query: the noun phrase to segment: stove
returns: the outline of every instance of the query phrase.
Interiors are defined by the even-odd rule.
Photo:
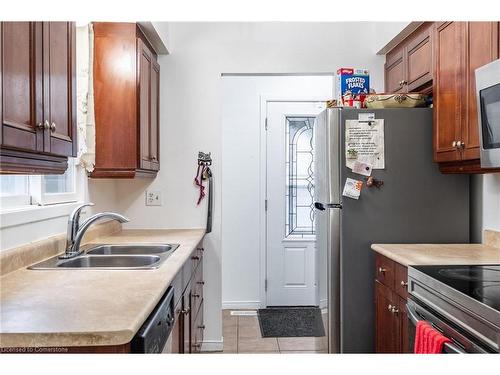
[[[500,265],[457,265],[413,266],[409,267],[408,275],[409,279],[408,289],[412,303],[419,307],[420,311],[426,310],[447,322],[465,337],[469,338],[473,344],[483,348],[487,351],[500,352]]]

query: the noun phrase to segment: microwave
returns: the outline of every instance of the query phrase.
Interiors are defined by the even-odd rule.
[[[481,167],[488,168],[496,168],[500,167],[500,60],[496,60],[475,70],[477,104],[480,146]]]

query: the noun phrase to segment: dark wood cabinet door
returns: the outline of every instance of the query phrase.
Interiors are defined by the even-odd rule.
[[[76,156],[76,76],[75,67],[76,61],[75,45],[76,41],[75,28],[75,23],[69,22],[44,22],[43,26],[44,62],[44,120],[48,122],[50,128],[45,131],[46,135],[44,151],[57,155],[66,156]]]
[[[141,169],[151,169],[150,139],[151,135],[151,79],[152,75],[151,71],[152,63],[152,54],[142,41],[141,39],[137,39],[138,51],[138,69],[139,91],[139,165]]]
[[[175,322],[171,332],[171,353],[181,353],[181,344],[183,343],[182,318],[183,320],[182,307],[182,300],[176,308],[174,312],[175,316]]]
[[[462,155],[462,160],[480,159],[480,154],[479,149],[480,145],[479,141],[479,137],[475,81],[475,69],[484,65],[498,58],[498,22],[467,22],[467,59],[468,63],[467,70],[467,76],[462,78],[468,82],[466,107],[467,111],[467,120],[466,125],[462,131],[462,140],[465,144]]]
[[[406,61],[406,76],[405,83],[407,86],[407,91],[411,92],[429,83],[433,80],[433,57],[431,33],[431,27],[427,26],[417,34],[414,38],[409,41],[406,47],[405,59]]]
[[[0,116],[2,120],[2,127],[0,135],[2,147],[12,148],[29,151],[43,151],[43,141],[42,84],[42,24],[38,22],[2,22],[0,28],[1,47],[0,52],[1,73],[0,78]]]
[[[406,92],[406,88],[403,83],[405,76],[404,49],[405,48],[401,48],[395,51],[392,51],[387,55],[385,67],[385,93],[397,93]]]
[[[160,65],[153,59],[151,67],[150,94],[150,138],[149,140],[150,168],[157,171],[160,167],[159,162],[159,142],[160,136],[159,132],[160,108]]]
[[[406,309],[406,299],[402,298],[399,298],[397,313],[396,313],[399,320],[400,334],[400,344],[399,353],[412,353],[414,349],[410,347],[409,336],[409,326],[408,317]]]
[[[465,70],[465,34],[466,30],[464,22],[446,22],[437,26],[435,33],[435,53],[436,65],[434,77],[434,119],[433,123],[434,129],[434,161],[439,162],[460,161],[460,154],[454,142],[461,140],[461,133],[465,120],[465,100],[466,84],[463,78]]]
[[[376,339],[375,348],[377,353],[398,353],[400,349],[400,327],[399,320],[396,313],[393,312],[393,308],[397,308],[397,302],[394,294],[390,289],[379,282],[375,280],[375,335]]]

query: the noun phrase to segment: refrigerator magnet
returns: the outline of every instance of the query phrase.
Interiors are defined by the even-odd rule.
[[[369,177],[371,175],[372,171],[372,165],[369,163],[361,162],[359,161],[355,161],[352,168],[352,172],[365,176]]]
[[[342,195],[353,199],[359,199],[363,182],[355,179],[347,178],[344,187]]]

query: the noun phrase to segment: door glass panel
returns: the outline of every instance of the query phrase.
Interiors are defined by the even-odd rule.
[[[313,174],[314,166],[314,136],[313,132],[315,117],[286,117],[286,124],[285,140],[286,150],[286,161],[285,165],[286,171],[286,216],[285,233],[286,237],[301,237],[314,235],[314,206],[313,202],[314,192],[314,178]]]

